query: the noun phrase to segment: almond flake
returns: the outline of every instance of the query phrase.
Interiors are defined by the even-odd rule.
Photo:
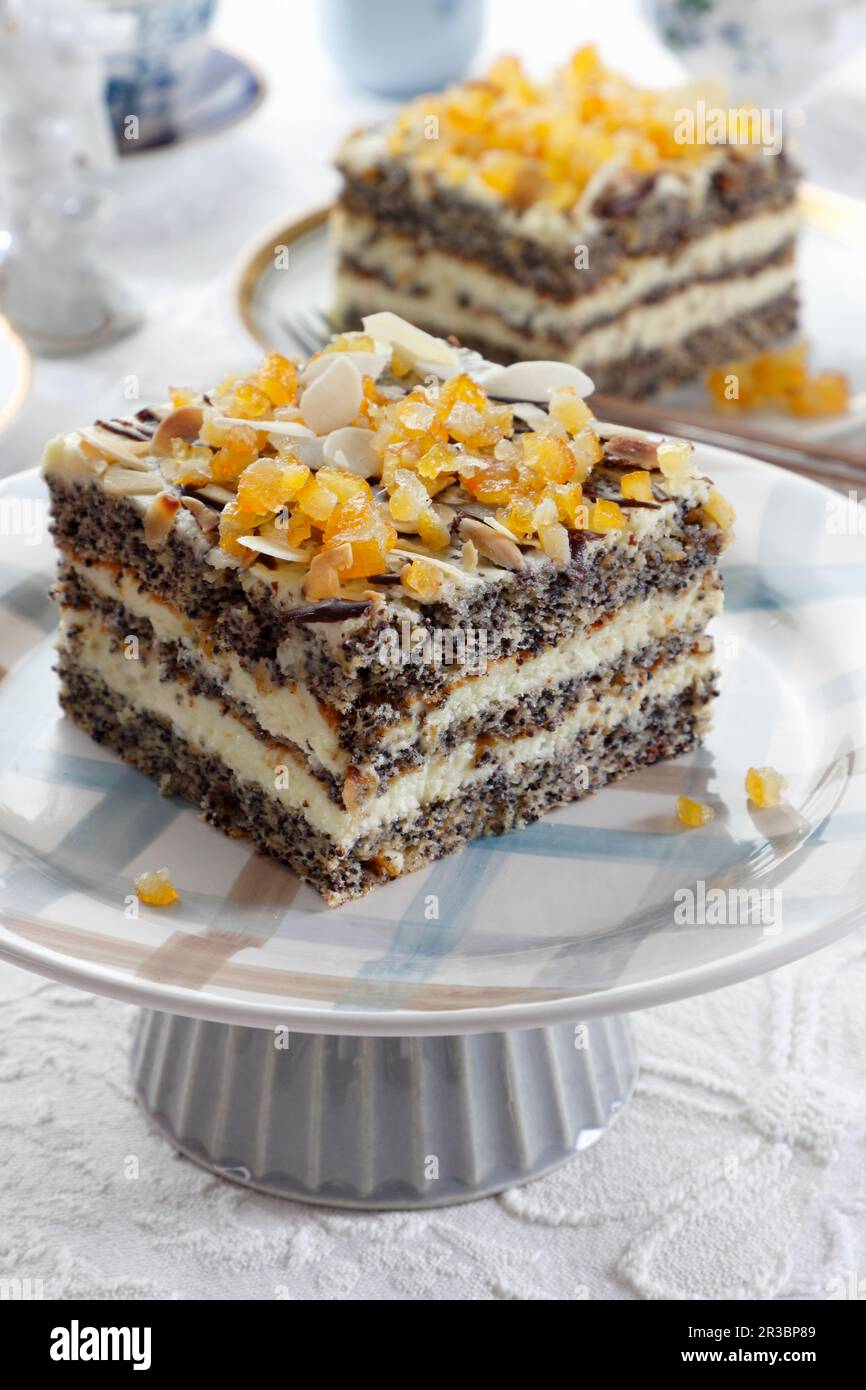
[[[149,452],[159,456],[170,456],[172,452],[172,443],[176,438],[190,443],[198,437],[203,421],[203,410],[198,406],[181,406],[171,411],[159,424],[150,443]]]
[[[361,374],[352,362],[344,361],[344,354],[333,354],[334,360],[316,380],[304,390],[300,403],[304,421],[316,434],[323,435],[350,424],[359,413],[363,398],[363,384]]]
[[[270,556],[277,559],[295,563],[303,562],[308,559],[308,553],[273,540],[264,538],[255,534],[238,537],[238,543],[252,551]]]
[[[481,554],[490,559],[496,564],[508,570],[519,570],[525,568],[525,560],[513,537],[507,538],[486,523],[466,516],[460,523],[460,532],[464,537],[472,540]]]
[[[159,473],[151,470],[144,472],[116,466],[104,475],[103,486],[106,492],[116,496],[127,496],[154,494],[164,491],[164,481]]]
[[[159,492],[148,505],[144,519],[144,539],[147,546],[152,549],[160,548],[167,541],[180,505],[180,499],[168,492]]]
[[[124,463],[129,470],[149,471],[149,466],[141,455],[151,452],[150,441],[141,441],[142,447],[138,446],[96,426],[88,426],[80,432],[83,439],[98,450],[100,454],[114,461]]]

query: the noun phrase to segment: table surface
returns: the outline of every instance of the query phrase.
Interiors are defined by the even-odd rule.
[[[127,1063],[134,1009],[36,978],[0,962],[0,1117],[4,1178],[0,1191],[0,1276],[41,1280],[46,1297],[323,1299],[826,1298],[849,1296],[866,1267],[866,1191],[863,1187],[866,933],[860,933],[812,958],[735,988],[642,1014],[636,1020],[643,1070],[635,1099],[602,1142],[545,1180],[474,1205],[427,1214],[354,1215],[284,1203],[222,1183],[173,1153],[150,1128],[132,1098]],[[46,436],[122,408],[129,379],[137,379],[142,399],[163,397],[166,384],[201,383],[254,362],[257,352],[234,312],[234,287],[245,249],[268,226],[329,198],[336,180],[325,159],[348,128],[387,109],[386,103],[348,88],[320,48],[314,5],[275,6],[268,0],[223,0],[216,38],[253,61],[269,81],[270,97],[249,120],[213,139],[127,161],[117,172],[103,233],[107,257],[139,295],[147,316],[141,332],[109,348],[68,361],[38,361],[31,396],[4,436],[0,472],[35,464]],[[676,66],[648,37],[628,0],[567,19],[559,0],[495,0],[481,61],[501,50],[520,50],[538,71],[589,37],[633,77],[661,82],[677,78]],[[810,175],[853,193],[835,134],[859,120],[856,95],[816,129],[807,120],[800,142],[814,153]]]

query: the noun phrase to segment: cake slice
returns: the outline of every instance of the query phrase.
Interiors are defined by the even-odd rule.
[[[49,442],[43,458],[60,561],[59,697],[70,718],[161,785],[197,804],[210,822],[283,860],[334,905],[454,850],[476,836],[505,833],[642,765],[686,751],[700,738],[717,685],[707,624],[722,604],[718,559],[730,535],[731,508],[694,469],[690,444],[620,431],[595,421],[582,395],[592,385],[577,369],[548,361],[501,368],[385,313],[369,318],[364,333],[339,335],[305,364],[270,354],[255,373],[225,380],[210,394],[175,393],[171,405],[92,425]]]
[[[343,182],[332,224],[337,266],[333,313],[337,323],[352,328],[370,311],[389,308],[444,336],[451,333],[500,362],[551,357],[578,364],[592,374],[599,391],[637,397],[700,375],[707,366],[742,358],[793,332],[798,318],[794,260],[796,174],[773,128],[761,127],[759,113],[715,107],[693,91],[655,92],[641,90],[603,68],[592,48],[581,50],[544,85],[530,82],[515,58],[500,60],[484,78],[416,99],[383,127],[357,132],[347,140],[337,159]]]

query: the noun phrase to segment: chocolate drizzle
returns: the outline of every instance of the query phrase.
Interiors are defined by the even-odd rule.
[[[289,621],[300,624],[341,622],[366,615],[372,608],[371,600],[326,599],[319,602],[298,607],[287,612],[286,617]]]

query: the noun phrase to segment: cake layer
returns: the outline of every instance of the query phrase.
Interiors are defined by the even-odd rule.
[[[390,590],[386,604],[375,612],[370,601],[357,602],[358,615],[336,624],[295,621],[294,613],[307,611],[295,575],[280,576],[262,567],[212,569],[205,561],[207,547],[189,525],[177,525],[160,549],[148,548],[143,531],[144,508],[136,498],[112,496],[98,483],[64,469],[70,449],[47,475],[52,496],[54,537],[63,550],[83,561],[113,562],[134,573],[139,587],[165,600],[196,625],[216,651],[233,655],[242,667],[265,662],[275,684],[296,681],[327,706],[348,714],[356,705],[384,707],[373,715],[375,724],[390,723],[412,693],[431,695],[461,673],[459,664],[446,671],[416,656],[396,669],[379,661],[383,633],[407,621],[417,629],[495,634],[500,655],[531,654],[572,634],[627,602],[661,592],[674,595],[691,587],[714,565],[725,536],[717,529],[704,525],[694,506],[708,495],[706,483],[694,478],[689,497],[628,511],[629,529],[598,535],[574,532],[570,566],[557,570],[538,550],[527,552],[525,567],[517,571],[485,565],[440,600],[417,606]]]
[[[418,288],[392,287],[377,277],[343,263],[337,272],[335,310],[338,321],[355,327],[375,306],[403,315],[411,314],[432,333],[441,333],[447,323],[466,344],[484,344],[487,353],[505,361],[545,355],[577,364],[592,372],[596,387],[605,386],[604,372],[610,365],[660,351],[674,351],[687,339],[738,324],[787,298],[793,306],[796,276],[793,260],[788,254],[781,262],[773,260],[723,278],[686,284],[657,301],[636,304],[600,326],[564,338],[539,328],[514,325],[500,313],[485,312],[473,303],[461,304],[459,296],[441,288],[434,274],[427,275],[424,257],[418,264]],[[500,288],[500,304],[508,305],[507,287]],[[419,288],[426,281],[428,290]]]
[[[554,759],[578,742],[602,739],[618,724],[648,706],[675,700],[685,689],[702,689],[704,699],[712,695],[715,677],[712,652],[686,652],[633,687],[615,688],[601,698],[578,701],[566,717],[553,727],[509,737],[466,740],[396,777],[382,789],[358,798],[351,809],[338,803],[296,750],[261,737],[220,700],[196,691],[186,677],[166,678],[158,663],[143,653],[132,659],[114,642],[99,613],[71,609],[62,613],[59,640],[61,678],[75,670],[105,684],[117,697],[143,715],[170,722],[200,753],[219,758],[232,772],[307,821],[314,830],[328,836],[339,851],[363,854],[389,825],[423,813],[429,804],[453,797],[500,772],[509,779],[525,764]]]
[[[287,863],[333,906],[361,895],[377,885],[459,849],[480,835],[499,835],[531,823],[556,806],[578,799],[639,767],[687,751],[700,737],[706,718],[705,700],[714,692],[702,676],[653,702],[654,691],[617,725],[578,735],[513,766],[490,765],[483,776],[428,804],[422,816],[415,809],[347,851],[273,790],[238,771],[171,716],[142,710],[67,651],[60,652],[61,698],[66,713],[92,736],[158,782],[164,794],[181,796],[199,806],[208,820],[230,835],[248,837],[257,848]]]
[[[349,216],[375,220],[383,233],[395,233],[506,277],[516,285],[567,303],[575,297],[575,247],[588,247],[588,263],[578,272],[584,293],[620,270],[625,261],[650,256],[673,258],[708,233],[763,214],[792,209],[798,174],[784,155],[743,159],[738,151],[718,147],[699,165],[661,171],[638,181],[625,170],[608,170],[610,194],[604,199],[604,170],[590,195],[565,212],[540,203],[516,211],[477,179],[456,188],[434,172],[414,175],[407,165],[391,156],[380,132],[369,132],[348,141],[338,161],[344,180],[339,206]]]
[[[373,770],[380,779],[462,739],[561,719],[590,680],[603,688],[615,679],[628,685],[632,668],[642,672],[692,646],[722,606],[722,592],[712,571],[675,596],[664,592],[632,601],[603,619],[591,632],[583,632],[528,657],[489,657],[474,678],[454,680],[426,699],[413,698],[404,709],[391,708],[390,722],[364,705],[342,713],[320,701],[300,682],[275,683],[265,663],[247,670],[233,653],[216,651],[202,630],[170,605],[140,587],[133,574],[108,565],[68,561],[62,566],[58,597],[69,609],[98,609],[102,621],[118,643],[135,634],[147,647],[158,644],[157,658],[164,668],[186,671],[197,685],[227,700],[256,723],[262,733],[294,746],[318,769],[343,782],[350,768]],[[381,653],[389,661],[393,652],[389,644]]]
[[[388,231],[388,224],[338,210],[331,226],[341,265],[339,283],[354,284],[352,276],[369,278],[368,297],[379,295],[382,286],[420,304],[427,321],[447,321],[451,313],[457,334],[518,334],[504,341],[506,346],[517,347],[524,338],[572,350],[575,358],[588,362],[610,354],[597,351],[592,332],[618,319],[627,310],[633,310],[628,331],[635,332],[634,306],[653,304],[688,285],[708,285],[734,276],[741,280],[777,262],[791,263],[799,217],[794,206],[753,216],[733,225],[710,230],[686,243],[678,254],[625,256],[605,278],[586,284],[584,268],[574,270],[571,299],[543,295],[457,253],[444,251],[434,242]]]

